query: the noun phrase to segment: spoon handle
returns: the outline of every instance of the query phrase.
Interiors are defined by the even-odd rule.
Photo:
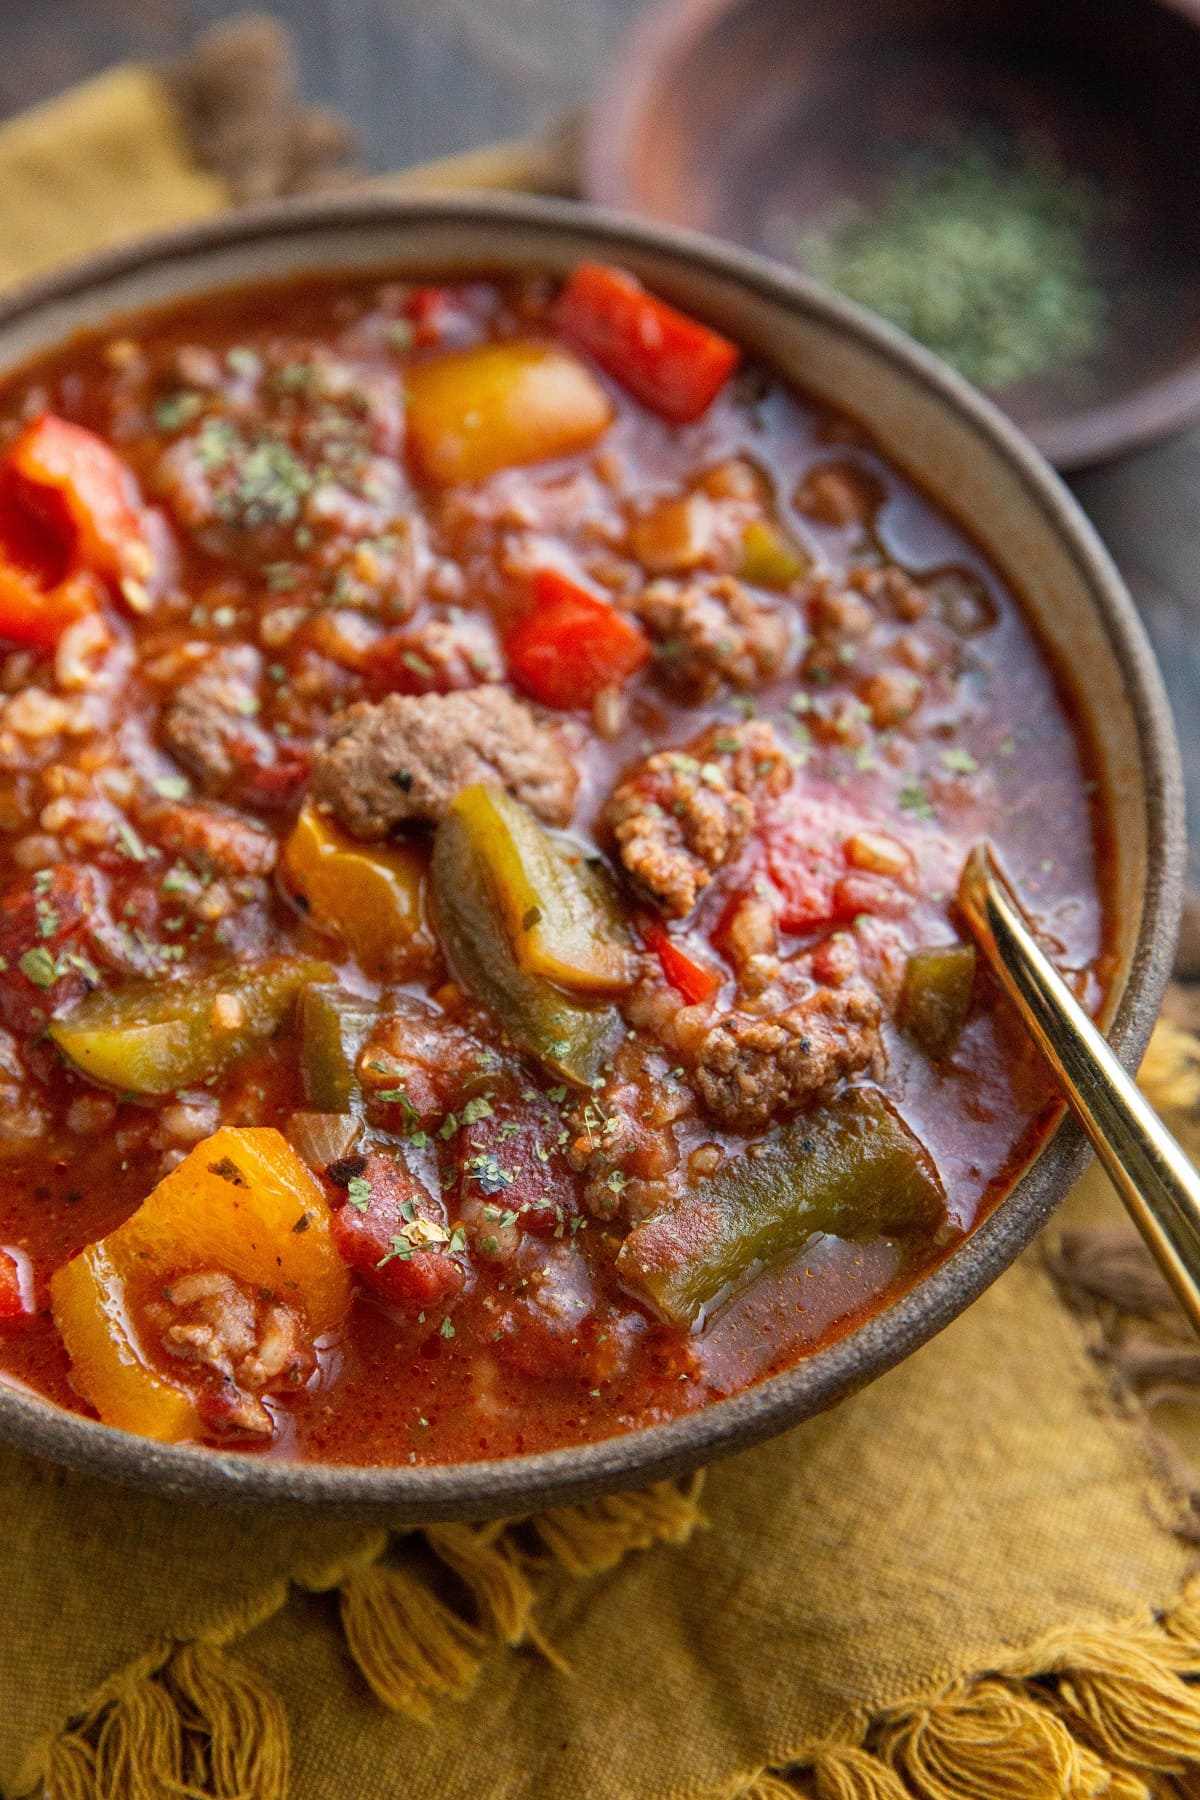
[[[979,844],[969,854],[960,883],[959,904],[977,942],[1060,1081],[1103,1166],[1196,1331],[1200,1335],[1200,1175],[1171,1133],[1166,1129],[1036,941],[988,846]]]

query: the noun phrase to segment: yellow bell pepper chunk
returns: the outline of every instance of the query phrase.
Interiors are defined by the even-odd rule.
[[[297,899],[314,926],[341,938],[369,974],[404,979],[428,965],[435,945],[426,917],[427,852],[415,845],[365,845],[349,837],[331,820],[306,803],[283,849],[279,868],[285,888]]]
[[[50,1283],[54,1320],[70,1357],[73,1383],[106,1423],[165,1442],[202,1436],[201,1420],[191,1390],[156,1363],[139,1337],[138,1306],[183,1272],[214,1269],[240,1279],[260,1293],[270,1293],[300,1314],[311,1339],[341,1325],[350,1303],[349,1275],[332,1242],[330,1209],[321,1188],[282,1135],[272,1128],[223,1128],[201,1143],[159,1183],[130,1219],[57,1270]]]
[[[742,536],[741,555],[735,572],[743,580],[766,589],[783,590],[805,574],[809,565],[801,551],[779,526],[766,520],[755,520],[747,525]]]
[[[418,470],[425,479],[439,485],[481,479],[503,468],[543,461],[588,447],[608,428],[614,412],[606,393],[582,362],[563,349],[527,342],[492,343],[442,355],[414,366],[408,377],[408,435]]]
[[[154,1372],[142,1355],[125,1305],[125,1283],[106,1252],[104,1239],[88,1248],[55,1273],[51,1283],[54,1317],[71,1359],[73,1385],[94,1407],[104,1422],[158,1441],[177,1442],[201,1435],[201,1425],[194,1398],[185,1388]]]

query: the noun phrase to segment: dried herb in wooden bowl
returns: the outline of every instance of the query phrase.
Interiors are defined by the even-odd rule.
[[[807,271],[910,333],[980,387],[998,391],[1063,363],[1081,361],[1101,348],[1109,326],[1109,298],[1090,267],[1089,240],[1106,221],[1112,206],[1096,180],[1066,171],[1044,143],[961,136],[899,165],[873,208],[843,203],[798,235],[794,252]]]

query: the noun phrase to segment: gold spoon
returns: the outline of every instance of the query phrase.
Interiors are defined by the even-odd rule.
[[[959,890],[959,905],[979,946],[1061,1084],[1098,1157],[1196,1331],[1200,1335],[1200,1175],[1177,1141],[1166,1129],[1035,940],[1014,893],[988,845],[978,843],[967,858]]]

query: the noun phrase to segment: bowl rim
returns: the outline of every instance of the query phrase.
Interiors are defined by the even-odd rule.
[[[227,1504],[390,1513],[397,1522],[514,1515],[672,1476],[769,1437],[838,1402],[918,1348],[982,1293],[1034,1237],[1082,1170],[1088,1151],[1079,1127],[1065,1117],[1008,1194],[952,1255],[876,1316],[816,1354],[742,1392],[667,1422],[580,1446],[472,1463],[374,1466],[296,1462],[147,1440],[66,1410],[17,1384],[0,1383],[0,1440],[70,1468],[156,1493]],[[0,333],[52,306],[146,269],[279,237],[314,243],[314,265],[337,272],[336,237],[347,229],[380,231],[379,270],[388,267],[387,229],[436,222],[463,228],[517,225],[527,234],[575,238],[581,252],[665,254],[693,273],[709,273],[861,340],[958,417],[1009,469],[1069,553],[1085,584],[1129,695],[1145,792],[1148,873],[1141,925],[1108,1039],[1125,1066],[1135,1069],[1150,1035],[1168,977],[1182,903],[1185,848],[1182,775],[1170,707],[1137,611],[1115,567],[1080,507],[1028,440],[997,408],[924,350],[850,302],[764,258],[695,234],[564,201],[505,194],[361,195],[279,202],[191,225],[98,254],[24,286],[0,300]],[[204,293],[203,281],[192,281],[185,298]],[[215,271],[211,291],[229,286]]]
[[[640,190],[631,167],[631,149],[647,117],[653,116],[657,94],[679,56],[701,43],[725,17],[751,0],[656,0],[628,32],[584,117],[579,153],[580,185],[583,199],[604,209],[623,209],[641,218],[659,218],[641,209]],[[1145,380],[1123,393],[1017,426],[1056,468],[1066,473],[1098,466],[1175,434],[1200,420],[1200,354],[1198,350],[1170,371]],[[1151,0],[1164,5],[1200,35],[1200,0]]]

